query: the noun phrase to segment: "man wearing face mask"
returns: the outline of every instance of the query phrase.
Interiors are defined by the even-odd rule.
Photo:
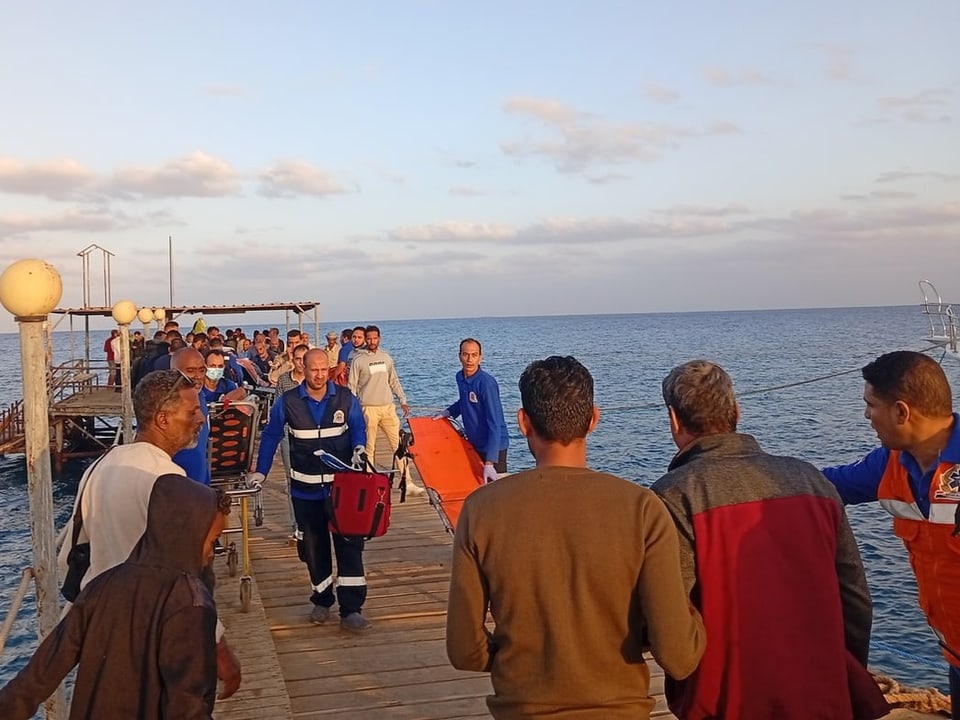
[[[231,380],[224,377],[226,366],[226,357],[220,349],[210,349],[205,356],[205,374],[203,386],[200,392],[202,403],[207,404],[215,402],[222,402],[226,405],[245,398],[247,394],[246,390]]]

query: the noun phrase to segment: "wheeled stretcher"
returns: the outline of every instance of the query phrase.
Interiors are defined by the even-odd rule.
[[[246,479],[253,469],[255,445],[261,413],[259,401],[255,398],[240,401],[212,403],[208,405],[210,428],[208,450],[212,485],[224,491],[231,499],[233,505],[239,508],[239,521],[230,518],[222,536],[226,552],[226,563],[230,577],[236,576],[239,565],[241,570],[240,583],[240,605],[243,612],[248,611],[252,595],[252,579],[250,572],[249,539],[251,513],[256,527],[263,525],[263,510],[261,487],[249,485]],[[227,540],[239,535],[240,540],[239,549],[235,539]]]

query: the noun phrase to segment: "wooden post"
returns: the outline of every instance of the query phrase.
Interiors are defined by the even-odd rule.
[[[60,611],[59,605],[51,471],[48,400],[46,382],[46,361],[43,336],[43,325],[47,316],[15,317],[19,325],[23,378],[25,445],[31,532],[37,593],[36,603],[40,638],[46,637],[58,623]],[[59,720],[66,717],[66,702],[62,684],[45,704],[46,720]]]

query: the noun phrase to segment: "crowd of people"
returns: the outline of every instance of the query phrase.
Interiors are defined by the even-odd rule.
[[[642,654],[649,650],[666,674],[665,693],[671,710],[682,720],[714,718],[879,718],[890,710],[867,667],[872,623],[872,599],[845,505],[877,501],[890,513],[915,573],[921,606],[947,660],[954,718],[960,717],[960,622],[954,612],[960,593],[960,420],[953,411],[951,389],[942,368],[926,354],[903,351],[885,354],[863,368],[865,416],[876,431],[881,447],[853,464],[820,469],[801,459],[768,455],[755,438],[737,431],[740,411],[731,377],[717,364],[699,359],[675,366],[661,382],[666,418],[677,452],[665,473],[651,488],[587,467],[587,438],[600,421],[590,372],[576,358],[555,356],[530,363],[519,378],[521,406],[515,419],[536,467],[506,475],[507,428],[497,381],[483,369],[481,341],[468,337],[460,342],[456,400],[434,418],[462,417],[464,433],[484,463],[483,485],[467,497],[455,531],[446,627],[446,651],[454,668],[490,673],[493,690],[487,705],[495,718],[644,718],[651,714],[650,675]],[[254,364],[259,379],[277,389],[250,482],[261,486],[281,448],[298,552],[309,576],[310,624],[326,624],[336,603],[342,630],[368,633],[362,539],[330,533],[327,500],[338,463],[369,468],[381,429],[394,452],[398,443],[397,403],[405,416],[411,411],[391,357],[380,346],[380,328],[370,324],[328,334],[325,348],[313,348],[299,332],[258,334],[246,356],[238,356],[215,329],[180,340],[166,332],[136,388],[137,442],[114,449],[87,471],[75,504],[91,553],[90,569],[74,606],[27,666],[0,694],[0,717],[27,718],[72,665],[80,663],[77,686],[82,705],[116,718],[89,689],[112,673],[128,682],[115,707],[140,699],[151,706],[130,717],[210,717],[218,675],[228,697],[240,684],[240,667],[214,615],[207,543],[219,523],[209,510],[184,516],[183,547],[159,551],[155,522],[169,522],[170,503],[184,495],[184,476],[203,483],[205,406],[212,398],[241,399],[244,386],[224,379],[233,362]],[[113,630],[100,632],[93,648],[121,653],[99,666],[83,639],[112,614],[115,627],[134,621],[144,609],[116,603],[110,596],[131,585],[147,561],[178,571],[194,593],[193,612],[140,625],[137,643],[123,647]],[[192,660],[180,674],[163,670],[188,641],[188,628],[194,628]],[[183,605],[181,588],[163,575],[156,597],[174,594]],[[168,695],[196,714],[167,714]],[[146,645],[158,653],[131,658]],[[187,556],[201,537],[204,551]]]

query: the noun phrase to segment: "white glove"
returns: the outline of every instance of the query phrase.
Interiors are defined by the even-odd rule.
[[[483,478],[486,483],[490,483],[495,481],[499,479],[499,476],[494,465],[490,464],[485,464],[483,468]]]
[[[264,482],[266,478],[263,473],[258,472],[254,472],[246,476],[247,483],[249,486],[257,489],[261,489]]]
[[[353,449],[352,464],[355,468],[362,469],[365,465],[364,460],[365,450],[365,446],[358,445]]]
[[[433,420],[437,420],[444,419],[450,417],[450,413],[446,410],[434,414],[432,417]]]

